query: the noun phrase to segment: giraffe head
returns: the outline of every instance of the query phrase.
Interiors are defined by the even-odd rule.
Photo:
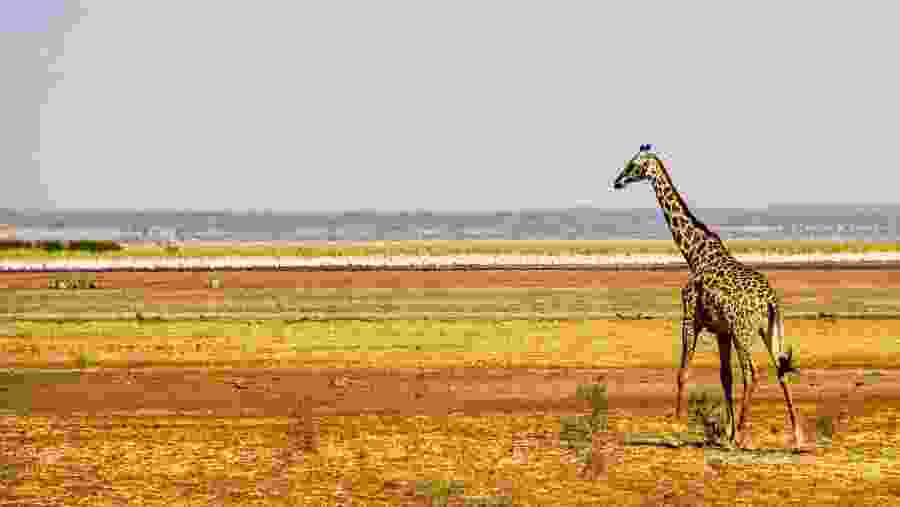
[[[624,168],[614,181],[613,186],[614,189],[621,189],[632,183],[652,179],[656,176],[657,172],[661,170],[662,163],[657,154],[654,153],[650,144],[645,144],[640,146],[638,153],[633,156],[626,164]]]

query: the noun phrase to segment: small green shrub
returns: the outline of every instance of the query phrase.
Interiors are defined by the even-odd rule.
[[[77,363],[77,368],[81,369],[90,368],[96,366],[97,362],[96,355],[92,353],[83,351],[79,353],[76,361]]]
[[[456,480],[418,480],[415,484],[415,494],[421,496],[427,496],[432,498],[432,505],[446,505],[446,500],[451,496],[460,496],[464,494],[464,482]]]
[[[48,241],[43,245],[43,249],[49,253],[53,254],[56,253],[61,253],[65,248],[64,244],[60,241]]]
[[[68,243],[68,250],[80,251],[94,254],[109,251],[117,251],[122,250],[122,246],[113,241],[105,240],[76,240]]]
[[[818,416],[816,419],[816,445],[822,447],[830,447],[833,441],[834,433],[834,424],[832,416],[828,415],[829,416]]]
[[[701,436],[707,445],[719,445],[725,442],[728,436],[730,428],[730,419],[721,389],[713,386],[693,388],[689,394],[688,401],[689,431],[696,436]]]
[[[15,480],[17,475],[17,470],[15,464],[7,464],[3,463],[5,464],[0,464],[0,481],[5,482],[11,482]]]
[[[577,462],[582,463],[591,463],[592,443],[594,433],[608,430],[608,401],[607,386],[603,384],[583,384],[576,387],[576,399],[590,402],[592,413],[588,416],[561,416],[560,442],[561,446],[575,451]]]

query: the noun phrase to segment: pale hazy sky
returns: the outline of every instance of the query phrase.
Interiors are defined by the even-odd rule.
[[[0,165],[5,182],[0,188],[0,207],[266,209],[281,210],[398,209],[469,210],[564,207],[580,204],[617,208],[655,206],[649,187],[608,192],[612,178],[641,143],[653,143],[672,157],[672,178],[698,207],[758,207],[785,202],[896,202],[899,168],[893,153],[898,131],[898,9],[893,2],[720,2],[478,1],[124,0],[0,0],[0,56],[3,63]]]

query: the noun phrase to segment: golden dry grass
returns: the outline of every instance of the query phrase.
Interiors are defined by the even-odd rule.
[[[587,481],[554,440],[559,430],[559,418],[551,414],[423,417],[356,416],[317,418],[318,450],[302,450],[288,418],[91,418],[20,417],[6,422],[5,431],[15,433],[21,441],[12,459],[19,480],[7,495],[92,505],[336,505],[336,491],[341,483],[356,505],[400,505],[384,490],[387,481],[460,480],[467,496],[498,496],[498,489],[512,495],[515,506],[610,504],[644,506],[652,497],[701,495],[705,505],[733,505],[735,497],[756,505],[890,505],[900,494],[900,468],[895,461],[898,436],[890,427],[900,413],[897,404],[882,404],[852,418],[845,433],[836,435],[832,446],[785,464],[777,461],[791,458],[776,453],[742,465],[739,459],[752,460],[749,454],[688,448],[672,449],[626,445],[619,450],[621,461],[608,465],[605,478]],[[780,403],[759,404],[754,411],[754,435],[760,447],[782,448],[779,430],[784,416]],[[614,417],[611,421],[611,432],[671,431],[679,426],[658,417]],[[528,455],[524,462],[513,458],[513,441]],[[813,405],[801,405],[802,412],[816,413]]]
[[[310,364],[344,366],[452,366],[470,364],[490,364],[511,366],[608,367],[674,367],[681,351],[680,324],[678,320],[603,320],[563,321],[541,320],[368,321],[348,320],[344,321],[211,321],[150,322],[122,321],[77,322],[65,321],[17,322],[9,337],[0,338],[0,358],[3,364],[21,366],[74,365],[81,353],[105,367],[122,367],[134,363],[179,366],[224,366],[237,364],[259,366],[301,366]],[[799,369],[852,367],[892,368],[900,364],[900,320],[790,320],[786,322],[786,344],[793,346]],[[718,367],[718,357],[711,337],[703,334],[693,365],[700,367]],[[768,364],[769,360],[760,340],[753,352],[759,364]]]

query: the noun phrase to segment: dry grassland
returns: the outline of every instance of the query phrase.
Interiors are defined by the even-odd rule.
[[[434,315],[447,315],[447,308],[493,304],[508,316],[500,319],[398,320],[396,308],[386,308],[394,320],[221,320],[4,321],[0,327],[0,368],[78,368],[74,371],[0,373],[0,446],[0,504],[19,505],[511,505],[736,505],[891,505],[900,503],[897,421],[900,416],[900,319],[787,319],[787,342],[794,346],[802,375],[791,378],[807,433],[819,442],[813,454],[787,454],[788,425],[778,387],[767,377],[754,400],[750,420],[755,452],[686,445],[678,436],[690,428],[668,417],[680,344],[678,320],[631,318],[635,312],[678,312],[672,299],[684,273],[631,275],[540,275],[510,291],[506,275],[396,278],[384,274],[348,279],[337,274],[315,278],[316,304],[331,310],[344,303],[348,312],[384,303],[383,295],[408,295],[393,306],[424,305]],[[17,275],[0,279],[7,311],[116,310],[120,304],[204,305],[215,290],[204,287],[205,275],[98,276],[101,290],[45,291],[46,278]],[[896,306],[897,274],[781,274],[772,275],[790,307],[823,312]],[[574,396],[579,385],[601,382],[609,386],[608,426],[588,440],[594,462],[583,465],[560,441],[561,417],[591,411]],[[576,305],[582,289],[605,306],[632,310],[624,318],[543,320],[508,318],[515,306],[546,318],[549,305]],[[226,303],[226,290],[241,303],[263,305],[262,293],[284,302],[266,279],[286,290],[304,278],[254,277],[229,274],[214,304]],[[696,355],[691,388],[718,387],[718,356],[707,336]],[[362,289],[363,299],[341,303],[323,296],[329,290]],[[754,354],[761,366],[769,363],[760,343]],[[120,295],[132,289],[147,291],[130,300]],[[568,292],[547,292],[546,286],[567,288]],[[417,286],[437,293],[402,291]]]
[[[0,341],[0,367],[75,367],[80,356],[88,356],[92,363],[111,368],[132,366],[221,367],[250,364],[258,367],[349,366],[393,367],[451,367],[487,362],[497,365],[520,367],[672,368],[680,358],[680,321],[668,320],[616,320],[555,321],[549,320],[362,321],[358,320],[285,322],[273,321],[89,322],[18,322],[13,335]],[[800,368],[895,368],[900,362],[900,320],[791,320],[786,321],[786,343],[794,347]],[[694,362],[697,367],[717,367],[718,357],[712,337],[703,333]],[[768,364],[768,357],[760,340],[753,352],[758,364]]]
[[[756,505],[891,505],[900,493],[900,469],[896,461],[898,404],[884,404],[853,417],[828,448],[820,448],[815,455],[792,456],[773,451],[754,454],[708,449],[621,445],[621,436],[628,432],[671,432],[673,425],[660,417],[613,415],[601,452],[605,465],[582,468],[558,444],[559,419],[555,414],[415,417],[381,416],[317,417],[309,439],[303,431],[304,423],[285,418],[122,417],[23,417],[7,422],[3,429],[20,446],[9,463],[16,464],[14,486],[3,493],[23,505],[78,502],[82,505],[343,505],[348,495],[355,505],[433,505],[431,495],[415,495],[417,481],[454,481],[461,488],[448,505],[478,505],[471,497],[488,497],[494,502],[480,505],[501,505],[505,495],[517,506],[573,505],[665,505],[733,505],[736,497]],[[783,409],[779,403],[759,403],[755,408],[755,436],[760,447],[780,449]],[[815,414],[815,405],[800,404],[801,411]],[[313,440],[315,449],[304,448]]]

